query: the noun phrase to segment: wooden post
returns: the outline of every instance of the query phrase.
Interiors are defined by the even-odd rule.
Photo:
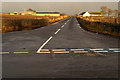
[[[117,23],[117,19],[115,17],[115,25]]]

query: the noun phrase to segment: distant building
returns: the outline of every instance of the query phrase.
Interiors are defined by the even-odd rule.
[[[23,11],[19,13],[18,12],[10,13],[10,15],[29,15],[42,16],[60,16],[60,13],[58,12],[44,12],[32,11],[26,10],[28,11]]]
[[[103,12],[89,12],[91,16],[103,16],[102,13]]]
[[[83,12],[78,16],[87,17],[92,17],[99,16],[103,16],[102,13],[103,12]]]
[[[83,12],[79,15],[83,17],[87,17],[91,16],[89,12]]]
[[[19,14],[24,15],[35,15],[37,13],[33,11],[24,11]]]
[[[60,16],[60,13],[58,12],[36,12],[36,14],[34,15],[39,16]]]
[[[19,13],[18,12],[15,12],[11,13],[8,14],[12,15],[19,15]]]

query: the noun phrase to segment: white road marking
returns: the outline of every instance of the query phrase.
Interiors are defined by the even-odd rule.
[[[41,49],[41,51],[49,51],[49,49]]]
[[[96,52],[109,52],[107,51],[93,51]]]
[[[37,53],[50,53],[50,51],[47,52],[41,51]]]
[[[112,51],[115,52],[120,52],[120,51]]]
[[[69,22],[69,21],[70,20],[66,21]]]
[[[102,54],[98,52],[97,54],[103,56],[107,56],[104,54]]]
[[[103,48],[99,48],[97,49],[89,49],[92,50],[105,50]]]
[[[62,29],[58,29],[55,33],[56,34]]]
[[[9,54],[11,52],[0,52],[0,54]]]
[[[61,28],[63,28],[65,26],[63,25]]]
[[[83,50],[85,49],[71,49],[71,51],[74,51]]]
[[[120,50],[120,48],[109,48],[109,50]]]
[[[69,51],[60,51],[62,52],[58,51],[60,52],[53,52],[56,53],[69,53]]]
[[[37,53],[39,53],[44,46],[54,37],[51,36],[42,46],[38,49]]]
[[[28,52],[12,52],[15,53],[30,53]]]
[[[66,51],[66,49],[54,49],[51,51]]]
[[[74,53],[88,53],[88,51],[74,51]]]

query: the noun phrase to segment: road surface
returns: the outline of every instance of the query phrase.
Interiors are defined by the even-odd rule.
[[[100,34],[89,32],[82,29],[75,17],[71,17],[66,19],[65,19],[58,22],[54,24],[36,29],[28,31],[18,31],[6,33],[3,34],[2,41],[3,39],[2,43],[3,48],[1,52],[3,57],[3,78],[117,78],[118,76],[118,53],[120,49],[118,46],[118,38]]]

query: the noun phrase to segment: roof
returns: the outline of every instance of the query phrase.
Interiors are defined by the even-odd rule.
[[[102,12],[88,12],[91,14],[102,14]]]
[[[35,12],[38,14],[59,14],[59,12]]]
[[[87,12],[84,12],[80,13],[80,15],[82,15],[86,13]]]

